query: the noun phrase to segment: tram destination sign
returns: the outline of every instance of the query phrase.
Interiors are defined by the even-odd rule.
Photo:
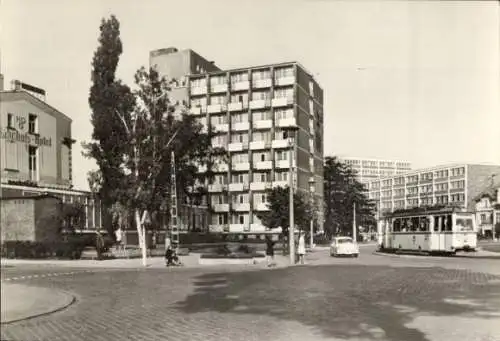
[[[23,133],[13,130],[5,129],[0,132],[0,138],[13,142],[19,142],[32,145],[40,146],[44,146],[51,147],[52,145],[52,138],[43,137],[35,134]]]

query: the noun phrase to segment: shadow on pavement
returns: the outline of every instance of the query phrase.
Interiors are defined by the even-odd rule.
[[[361,266],[351,264],[347,266],[309,266],[251,272],[212,273],[197,276],[194,280],[195,291],[183,301],[177,303],[177,309],[188,314],[212,312],[266,316],[288,321],[295,321],[312,328],[326,337],[349,338],[361,338],[369,340],[414,341],[425,341],[429,339],[420,330],[408,327],[417,315],[477,317],[489,319],[498,318],[500,295],[500,276],[461,270],[448,270],[440,268],[395,268],[387,266]],[[446,328],[452,331],[453,325]]]

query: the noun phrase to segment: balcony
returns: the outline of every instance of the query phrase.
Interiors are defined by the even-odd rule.
[[[212,193],[222,192],[226,187],[226,185],[224,184],[211,184],[208,186],[208,190],[211,194]]]
[[[213,204],[212,206],[215,212],[229,212],[229,204]]]
[[[253,141],[251,142],[250,142],[249,146],[251,150],[259,150],[266,149],[270,148],[271,144],[270,141]]]
[[[241,192],[247,190],[248,190],[249,186],[248,183],[232,183],[230,184],[229,185],[229,191],[232,192]]]
[[[293,98],[283,97],[279,97],[281,98],[273,98],[272,101],[272,106],[274,107],[278,107],[287,106],[294,103],[294,102]]]
[[[231,130],[234,131],[248,131],[250,127],[250,126],[248,121],[244,122],[239,122],[232,124]]]
[[[279,127],[297,127],[296,120],[293,116],[292,118],[281,119],[276,122],[276,125]]]
[[[212,142],[212,144],[211,144],[213,148],[222,148],[226,149],[228,146],[227,142],[225,145],[224,143]]]
[[[229,232],[232,233],[241,233],[246,231],[245,226],[248,226],[248,224],[230,224],[229,228]]]
[[[272,184],[272,188],[281,187],[285,187],[289,185],[288,181],[273,181]]]
[[[270,100],[268,99],[261,99],[257,100],[253,100],[249,102],[250,109],[261,109],[267,107],[269,107],[270,103]]]
[[[197,172],[200,173],[205,173],[207,170],[207,166],[205,165],[199,165],[197,169]]]
[[[250,204],[248,203],[233,203],[232,207],[234,211],[241,212],[246,212],[250,211]]]
[[[195,116],[204,115],[205,110],[206,112],[206,108],[207,107],[203,108],[200,106],[195,106],[197,107],[193,107],[190,109],[190,113]]]
[[[259,162],[254,162],[254,163],[253,167],[258,170],[265,170],[272,169],[272,161],[257,161]]]
[[[290,141],[287,139],[281,139],[277,140],[272,140],[272,148],[290,148]]]
[[[191,87],[191,95],[203,95],[207,93],[207,87],[205,86],[201,86],[203,87]]]
[[[280,86],[293,85],[295,82],[295,77],[293,76],[289,76],[285,77],[275,78],[275,84],[276,86]]]
[[[256,191],[263,191],[268,189],[271,188],[271,183],[269,182],[253,182],[251,183],[250,184],[250,189]]]
[[[289,160],[279,160],[275,161],[275,168],[284,169],[288,169],[290,165],[290,164]],[[295,166],[293,162],[292,165],[293,166]]]
[[[228,145],[228,151],[232,151],[233,152],[238,151],[242,151],[243,149],[243,143],[237,142],[233,142]]]
[[[272,80],[271,78],[268,78],[264,79],[257,79],[253,80],[252,84],[253,88],[266,88],[271,86],[272,84]]]
[[[237,91],[248,90],[250,85],[250,82],[248,81],[239,81],[241,82],[236,82],[231,84],[231,90],[233,91]]]
[[[258,202],[260,203],[255,203],[254,208],[254,210],[259,211],[269,211],[269,209],[267,205],[267,203],[266,203]]]
[[[250,163],[248,162],[242,162],[240,163],[233,163],[232,166],[232,170],[239,171],[248,171],[250,168]]]
[[[222,84],[216,84],[211,86],[211,93],[218,93],[227,92],[228,88],[228,84],[226,83]]]
[[[213,127],[214,125],[215,132],[228,132],[229,130],[229,124],[214,124]]]
[[[250,231],[254,233],[266,232],[267,231],[265,226],[261,224],[251,224],[250,227]],[[281,232],[277,230],[279,229],[275,229],[276,233]]]
[[[242,111],[244,106],[243,107],[243,102],[232,102],[228,104],[228,110],[231,111]],[[247,106],[246,104],[245,107]]]
[[[210,225],[209,226],[209,232],[215,233],[219,233],[224,232],[225,226],[227,225],[212,224]]]
[[[257,121],[253,121],[253,125],[252,125],[254,129],[267,129],[272,127],[272,120],[255,120]]]
[[[227,163],[221,163],[219,164],[215,164],[213,168],[213,171],[216,172],[227,172],[229,168]]]
[[[226,104],[211,104],[213,105],[208,105],[207,108],[208,113],[222,113],[224,110],[225,112],[227,108]]]

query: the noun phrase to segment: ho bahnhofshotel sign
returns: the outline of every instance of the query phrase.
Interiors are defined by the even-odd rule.
[[[0,138],[12,142],[19,142],[32,145],[40,146],[44,146],[51,147],[52,145],[52,138],[48,137],[44,137],[36,134],[25,133],[21,133],[15,130],[4,129],[0,133]]]

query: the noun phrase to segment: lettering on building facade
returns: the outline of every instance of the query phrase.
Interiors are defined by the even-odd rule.
[[[17,131],[13,131],[8,129],[5,129],[0,132],[0,138],[13,142],[19,142],[32,145],[40,146],[44,146],[51,147],[52,145],[52,138],[43,137],[38,135],[35,135],[27,133],[21,133]]]

